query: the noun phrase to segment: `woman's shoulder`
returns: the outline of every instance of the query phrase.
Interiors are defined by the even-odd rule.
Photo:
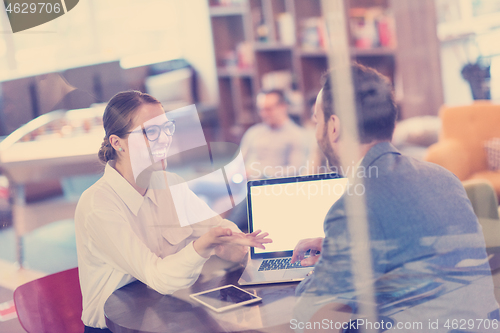
[[[105,180],[104,178],[100,178],[100,179],[83,192],[79,200],[77,208],[83,209],[89,212],[98,209],[106,207],[111,207],[116,206],[117,195],[109,184]]]

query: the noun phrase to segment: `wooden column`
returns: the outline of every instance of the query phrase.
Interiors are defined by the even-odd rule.
[[[402,119],[418,116],[429,115],[437,115],[439,107],[444,103],[441,74],[440,57],[440,44],[436,32],[437,26],[435,0],[391,0],[391,7],[394,12],[396,28],[397,46],[397,54],[396,58],[398,74],[403,83]]]

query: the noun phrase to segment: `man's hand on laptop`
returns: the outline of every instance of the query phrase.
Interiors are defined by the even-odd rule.
[[[292,264],[300,260],[301,266],[313,266],[319,259],[319,253],[322,249],[323,238],[319,237],[320,238],[314,238],[304,239],[298,242],[298,243],[294,249],[291,261]],[[306,258],[306,253],[310,250],[309,257]]]

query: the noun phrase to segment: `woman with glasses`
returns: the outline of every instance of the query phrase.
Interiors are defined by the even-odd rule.
[[[270,242],[266,233],[243,234],[233,223],[217,215],[207,218],[199,213],[207,210],[208,206],[196,196],[178,176],[165,172],[167,154],[175,131],[175,123],[169,120],[159,101],[147,94],[136,91],[120,92],[110,100],[103,115],[103,123],[106,135],[97,156],[106,164],[103,177],[82,194],[75,213],[76,236],[80,281],[83,298],[83,310],[82,319],[86,327],[84,332],[107,332],[104,313],[104,303],[115,290],[137,279],[162,294],[169,294],[179,289],[188,287],[196,281],[206,260],[213,254],[224,259],[237,262],[243,259],[249,246],[264,248],[264,244]],[[180,219],[199,222],[183,226]]]

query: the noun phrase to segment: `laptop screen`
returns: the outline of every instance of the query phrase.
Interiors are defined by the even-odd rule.
[[[299,240],[307,238],[324,237],[323,224],[326,215],[332,205],[341,197],[345,190],[348,181],[347,178],[339,178],[337,174],[318,175],[252,181],[248,181],[248,196],[249,228],[250,232],[259,229],[269,233],[273,243],[266,244],[266,250],[252,248],[251,254],[253,258],[260,258],[284,256],[290,256]]]

